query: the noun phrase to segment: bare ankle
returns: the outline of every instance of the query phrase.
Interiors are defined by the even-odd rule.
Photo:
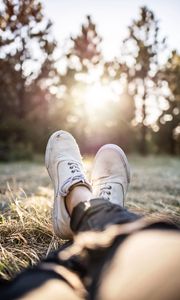
[[[67,196],[66,196],[65,200],[67,209],[70,215],[72,215],[72,212],[75,206],[77,206],[80,202],[84,202],[89,200],[92,199],[92,194],[90,190],[86,186],[82,185],[75,185],[71,190]]]

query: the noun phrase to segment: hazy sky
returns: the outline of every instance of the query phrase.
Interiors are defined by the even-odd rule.
[[[119,54],[120,45],[124,37],[126,37],[127,31],[127,27],[131,22],[132,19],[137,17],[139,6],[146,5],[155,12],[156,17],[160,20],[160,27],[162,36],[167,36],[170,48],[177,48],[180,52],[180,0],[124,0],[43,0],[46,15],[50,17],[54,24],[54,35],[61,45],[64,40],[71,35],[75,35],[79,32],[79,28],[83,21],[84,21],[85,15],[90,14],[97,25],[98,32],[103,37],[103,44],[102,46],[104,54],[107,59]]]

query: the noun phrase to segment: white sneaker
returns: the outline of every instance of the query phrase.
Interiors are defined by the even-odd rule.
[[[45,164],[53,184],[54,188],[54,196],[53,219],[53,224],[54,230],[57,235],[63,239],[67,239],[72,238],[72,232],[70,228],[70,217],[67,211],[64,200],[68,193],[70,189],[74,184],[81,183],[87,187],[91,190],[90,184],[87,181],[84,173],[81,155],[77,144],[75,140],[71,134],[67,132],[61,130],[54,133],[50,137],[46,148],[45,159]]]
[[[100,197],[104,198],[113,203],[124,207],[124,202],[130,180],[130,171],[128,161],[126,156],[122,149],[116,145],[112,144],[108,144],[101,147],[97,153],[95,157],[93,167],[91,179],[92,181],[93,195],[98,198]]]

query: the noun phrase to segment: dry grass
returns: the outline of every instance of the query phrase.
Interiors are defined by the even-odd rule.
[[[5,194],[9,203],[8,207],[5,207],[2,215],[1,213],[0,226],[0,233],[1,231],[0,240],[0,273],[5,278],[11,278],[16,273],[30,264],[31,266],[38,261],[40,257],[47,255],[52,249],[56,249],[61,241],[58,240],[53,234],[51,223],[51,215],[50,217],[51,206],[45,195],[44,196],[36,195],[28,197],[20,187],[16,192],[8,186],[7,190]]]
[[[51,212],[53,193],[49,178],[43,165],[35,163],[23,163],[0,164],[0,171],[0,248],[0,275],[4,278],[11,278],[22,269],[37,262],[41,257],[45,256],[52,250],[57,248],[62,241],[53,235],[51,220]],[[130,157],[132,168],[132,175],[131,186],[128,195],[126,205],[131,210],[153,216],[164,215],[180,225],[180,160],[176,158],[163,157],[153,158],[155,157],[142,158],[138,157]],[[86,159],[86,163],[87,173],[90,173],[91,165],[91,160]]]

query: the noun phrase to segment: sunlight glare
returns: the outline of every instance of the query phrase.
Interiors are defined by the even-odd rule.
[[[85,99],[88,109],[95,111],[93,110],[95,110],[103,107],[114,98],[114,94],[112,90],[111,89],[110,85],[103,85],[99,82],[97,82],[92,85],[88,87],[87,88],[85,94]]]

